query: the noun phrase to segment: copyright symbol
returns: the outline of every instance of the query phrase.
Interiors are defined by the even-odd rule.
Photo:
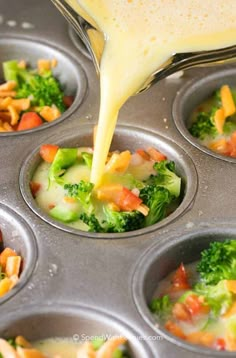
[[[78,334],[74,334],[72,338],[73,338],[74,341],[79,341],[80,338]]]

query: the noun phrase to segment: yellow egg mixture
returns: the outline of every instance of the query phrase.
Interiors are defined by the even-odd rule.
[[[163,65],[174,53],[208,50],[230,46],[236,43],[236,0],[121,0],[66,0],[72,7],[98,30],[104,34],[105,44],[100,64],[100,86],[101,92],[99,120],[91,176],[91,181],[96,185],[100,184],[107,156],[115,128],[118,115],[120,109],[127,99],[141,89],[150,75]]]

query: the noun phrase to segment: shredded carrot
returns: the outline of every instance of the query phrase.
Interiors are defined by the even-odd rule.
[[[222,105],[224,111],[225,117],[231,116],[232,115],[236,112],[236,108],[232,95],[231,91],[228,85],[223,85],[220,89],[220,93]]]
[[[30,342],[29,342],[22,336],[18,336],[15,338],[15,342],[18,346],[19,345],[24,348],[30,348],[31,346]]]
[[[215,126],[217,130],[217,131],[219,134],[223,134],[223,129],[226,117],[225,112],[223,108],[221,108],[217,110],[216,111],[214,115],[214,118]]]
[[[0,297],[4,295],[10,290],[12,286],[12,282],[10,278],[7,277],[3,278],[0,282]]]
[[[127,169],[129,165],[131,159],[131,155],[130,151],[126,150],[118,154],[119,153],[113,153],[106,166],[105,170],[110,173],[124,173]]]
[[[15,256],[17,256],[16,252],[10,248],[8,247],[7,247],[1,252],[0,257],[0,265],[5,272],[8,257]]]
[[[8,277],[10,277],[14,275],[19,276],[21,263],[21,256],[9,256],[7,259],[5,272]]]

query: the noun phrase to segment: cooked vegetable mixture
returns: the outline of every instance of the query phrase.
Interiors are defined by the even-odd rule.
[[[125,346],[126,338],[122,337],[113,337],[108,340],[97,338],[92,341],[87,341],[83,343],[77,342],[64,338],[56,338],[46,339],[32,344],[26,340],[23,336],[17,336],[16,338],[7,340],[3,339],[0,339],[0,358],[77,358],[128,358],[130,357],[127,351],[127,347]]]
[[[31,69],[27,68],[26,62],[13,60],[9,61],[3,63],[3,70],[5,83],[0,85],[0,132],[6,132],[26,130],[37,127],[47,122],[55,121],[73,102],[73,97],[69,96],[65,96],[58,81],[54,76],[52,70],[57,64],[56,59],[50,60],[42,59],[38,61],[37,69]]]
[[[190,343],[200,345],[217,350],[236,351],[236,240],[228,240],[220,242],[212,242],[208,248],[202,251],[200,261],[186,266],[186,269],[182,262],[178,269],[160,282],[157,289],[155,296],[150,305],[151,311],[161,319],[166,329],[174,335]]]
[[[231,88],[227,85],[224,85],[214,93],[211,98],[208,99],[195,109],[191,119],[191,125],[189,129],[190,133],[195,137],[199,139],[200,143],[207,147],[213,151],[219,153],[219,154],[236,158],[236,88]]]
[[[155,224],[172,212],[179,204],[181,188],[181,178],[175,173],[175,163],[169,160],[155,148],[139,149],[133,154],[127,150],[121,152],[117,151],[109,153],[101,185],[95,188],[93,184],[89,182],[94,149],[85,147],[81,148],[60,148],[56,145],[46,144],[41,146],[40,154],[44,161],[38,167],[30,183],[32,193],[38,205],[52,217],[70,226],[86,231],[106,233],[125,232],[135,230]]]
[[[3,248],[5,249],[0,250],[0,297],[4,296],[7,293],[16,285],[19,279],[21,271],[21,267],[22,259],[15,251],[8,247]],[[0,248],[2,248],[3,242],[3,238],[1,230],[0,231]]]

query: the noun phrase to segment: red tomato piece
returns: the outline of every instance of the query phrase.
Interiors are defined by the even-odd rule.
[[[181,263],[181,264],[177,270],[176,271],[172,279],[172,289],[175,291],[189,289],[190,287],[188,283],[187,275],[183,263]]]
[[[191,314],[188,309],[188,308],[185,304],[180,302],[176,302],[173,307],[172,312],[173,316],[178,320],[185,321],[190,321],[191,319]]]
[[[167,159],[167,157],[162,153],[156,149],[152,147],[148,147],[150,148],[147,148],[147,153],[150,155],[151,159],[157,162],[159,162]]]
[[[150,156],[145,150],[140,148],[141,149],[137,149],[136,152],[138,154],[145,160],[148,161],[150,161]]]
[[[225,350],[226,346],[226,343],[224,339],[222,338],[218,338],[216,341],[216,349],[222,351],[220,350]]]
[[[43,120],[41,118],[37,113],[33,112],[27,112],[23,114],[18,125],[17,130],[17,131],[26,130],[30,129],[35,128],[42,125],[43,124]]]
[[[188,295],[185,301],[185,304],[187,308],[193,317],[194,316],[200,314],[206,314],[208,313],[210,309],[208,305],[204,303],[204,302],[198,295],[194,294],[189,294],[191,295]]]
[[[69,108],[72,104],[74,100],[74,97],[72,96],[64,96],[63,98],[63,102],[66,107]]]
[[[31,192],[34,198],[35,198],[36,194],[39,190],[41,187],[40,183],[35,182],[31,181],[30,184],[30,186]]]
[[[115,203],[119,206],[121,210],[126,211],[132,211],[137,209],[138,207],[142,202],[142,201],[139,197],[134,194],[128,189],[124,187],[123,186],[122,190],[117,197],[117,198],[115,201]]]
[[[59,146],[50,144],[45,144],[40,147],[40,155],[44,161],[49,162],[47,163],[52,163],[59,148]]]

